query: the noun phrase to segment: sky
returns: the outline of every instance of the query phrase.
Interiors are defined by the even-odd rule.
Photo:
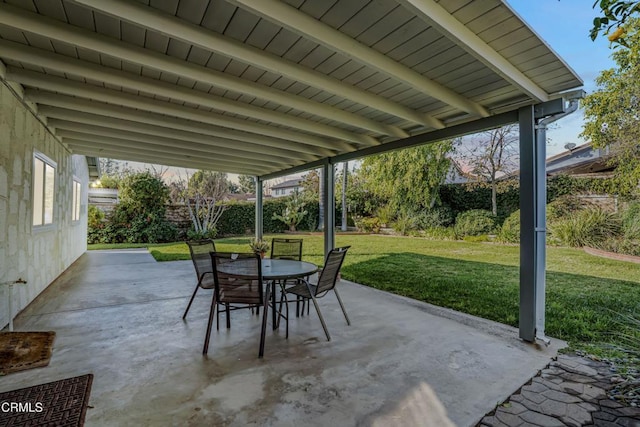
[[[592,8],[594,0],[507,0],[507,2],[533,29],[580,77],[584,82],[584,89],[588,94],[597,89],[595,79],[602,70],[613,68],[615,64],[610,57],[612,51],[609,47],[609,43],[606,37],[599,37],[594,43],[588,35],[592,25],[593,18],[597,16],[597,11]],[[579,138],[584,120],[582,109],[558,121],[548,132],[547,157],[565,151],[564,144],[573,143],[579,145],[589,142]]]

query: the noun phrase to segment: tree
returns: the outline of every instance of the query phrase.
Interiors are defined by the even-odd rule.
[[[319,194],[320,184],[320,177],[317,170],[312,170],[303,176],[300,184],[302,188],[303,197],[317,199]]]
[[[360,172],[366,183],[365,186],[378,198],[387,201],[396,212],[413,212],[434,207],[439,199],[439,187],[444,181],[451,162],[447,156],[453,149],[453,141],[447,140],[439,142],[405,149],[369,157],[364,160]]]
[[[373,215],[379,207],[387,203],[388,201],[379,197],[369,188],[361,168],[350,173],[347,181],[346,198],[347,211],[356,217],[367,216]],[[338,178],[336,188],[336,197],[342,199],[343,193],[342,179]]]
[[[181,179],[172,185],[172,198],[181,202],[187,206],[193,229],[188,236],[190,239],[211,238],[215,237],[217,232],[216,225],[220,218],[226,207],[219,203],[229,191],[229,182],[225,173],[199,170],[186,179]]]
[[[243,174],[238,176],[238,183],[240,192],[246,194],[255,194],[256,185],[255,182],[255,178],[252,176]]]
[[[128,163],[112,159],[100,158],[99,160],[101,176],[96,186],[100,188],[118,189],[122,181],[127,176],[135,173]]]
[[[461,152],[461,158],[471,166],[471,172],[476,179],[475,184],[481,186],[488,185],[491,189],[492,214],[497,215],[497,194],[499,190],[499,179],[518,169],[519,154],[518,147],[519,140],[518,129],[516,125],[510,125],[484,132],[474,136],[472,140],[459,145]]]
[[[582,104],[585,114],[585,122],[581,136],[591,140],[594,147],[602,148],[609,147],[611,155],[610,164],[616,167],[615,180],[621,194],[630,194],[637,190],[640,179],[640,19],[634,18],[628,21],[627,25],[629,29],[627,40],[628,47],[622,47],[611,54],[618,67],[602,71],[595,81],[600,88],[583,99]]]
[[[174,241],[176,234],[176,229],[165,217],[166,209],[165,205],[169,198],[169,189],[163,181],[153,175],[148,171],[126,176],[121,182],[119,195],[120,200],[109,220],[109,235],[104,242],[152,243],[168,241]]]
[[[122,178],[133,173],[132,169],[127,162],[112,159],[104,158],[99,158],[100,165],[100,169],[103,175],[116,178]]]
[[[307,212],[304,208],[306,204],[302,199],[297,191],[294,192],[287,201],[284,209],[281,214],[274,213],[272,218],[280,221],[289,227],[289,231],[296,231],[296,227],[302,220],[307,213]]]
[[[590,38],[594,41],[602,30],[605,35],[609,34],[608,39],[613,43],[628,47],[626,33],[625,25],[632,15],[640,12],[640,1],[604,0],[596,0],[592,8],[598,8],[602,11],[602,16],[597,16],[593,21],[593,26],[590,32]],[[610,34],[609,33],[614,26],[616,30]]]

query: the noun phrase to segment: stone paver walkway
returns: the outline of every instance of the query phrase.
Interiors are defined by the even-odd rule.
[[[619,378],[610,368],[609,364],[573,355],[560,355],[557,359],[491,413],[484,417],[477,427],[503,427],[532,426],[549,427],[580,426],[615,427],[640,427],[640,408],[627,406],[608,397],[607,391],[616,386]]]

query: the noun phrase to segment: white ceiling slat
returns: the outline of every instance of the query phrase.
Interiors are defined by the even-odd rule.
[[[64,5],[63,5],[61,0],[34,0],[35,7],[40,13],[44,13],[60,21],[67,22],[67,13],[64,9]],[[24,3],[33,3],[31,2],[23,2]],[[36,12],[33,9],[32,12]]]
[[[118,147],[109,145],[104,142],[92,142],[67,138],[62,141],[76,154],[80,154],[89,156],[104,157],[121,160],[130,161],[135,161],[170,166],[190,168],[195,168],[233,173],[244,173],[252,175],[261,175],[268,171],[268,168],[260,168],[242,167],[220,162],[202,160],[196,157],[185,155],[171,155],[143,149]]]
[[[348,22],[370,2],[370,0],[351,0],[347,2],[335,2],[332,7],[322,14],[322,16],[314,16],[314,18],[319,19],[328,25],[335,27],[340,27]],[[308,15],[308,12],[303,7],[303,11]],[[306,1],[305,5],[311,3]]]
[[[306,40],[284,28],[280,28],[278,33],[264,49],[272,54],[292,62],[297,63],[308,54],[308,53],[315,45],[314,43]]]
[[[147,32],[145,38],[145,43],[144,48],[149,49],[158,53],[162,54],[166,54],[169,42],[169,37],[165,36],[165,35],[153,32]]]
[[[121,32],[120,21],[108,15],[99,14],[95,17],[96,31],[103,34],[116,39],[121,39],[122,35]]]
[[[366,45],[371,47],[377,44],[395,31],[404,27],[407,22],[412,19],[403,8],[396,4],[385,4],[383,9],[377,2],[372,2],[360,13],[350,21],[348,25],[342,26],[341,31],[348,33],[349,26],[361,16],[361,25],[364,30],[357,34],[354,38]]]
[[[337,30],[287,5],[276,0],[263,0],[256,2],[249,0],[229,0],[233,3],[273,21],[321,44],[326,45],[381,71],[421,90],[426,94],[442,100],[464,111],[478,115],[482,117],[486,117],[490,114],[485,108],[461,96],[455,92],[424,77],[384,55],[358,42]]]
[[[62,137],[67,137],[92,141],[108,141],[112,140],[125,141],[130,145],[144,144],[153,149],[166,152],[172,154],[184,154],[205,159],[222,161],[242,166],[247,164],[247,160],[240,157],[228,155],[220,150],[216,152],[212,150],[204,151],[193,144],[171,138],[150,136],[145,134],[114,129],[85,125],[77,123],[61,121],[53,118],[52,122],[56,124],[56,134]],[[272,159],[260,161],[260,166],[276,168],[283,163]],[[250,161],[249,163],[257,164],[257,162]]]
[[[229,22],[233,16],[237,8],[223,0],[210,0],[209,6],[203,17],[201,24],[204,27],[210,29],[219,33],[223,33]]]
[[[272,137],[277,139],[270,140],[273,147],[294,150],[298,149],[314,154],[328,156],[335,154],[332,150],[349,151],[354,149],[342,143],[319,138],[313,135],[299,133],[257,124],[238,119],[201,110],[179,108],[169,103],[154,101],[150,98],[145,98],[117,91],[95,87],[80,83],[73,83],[61,78],[52,77],[36,72],[26,72],[8,68],[7,73],[7,79],[31,87],[38,87],[49,91],[63,93],[81,98],[89,98],[115,105],[152,112],[213,125]],[[263,144],[268,145],[267,141],[262,141]],[[25,93],[31,94],[28,88]]]
[[[124,108],[105,105],[97,106],[95,102],[83,100],[73,102],[73,98],[60,95],[37,96],[30,92],[28,97],[39,104],[39,113],[49,118],[64,120],[105,127],[112,127],[122,130],[130,130],[158,136],[171,136],[175,138],[200,143],[208,146],[241,151],[240,155],[249,158],[259,159],[277,156],[286,159],[313,161],[320,157],[299,152],[262,145],[258,142],[249,142],[261,140],[259,135],[253,136],[237,132],[222,130],[185,120],[174,119],[169,123],[166,116],[157,115]]]
[[[205,32],[201,28],[159,13],[143,6],[119,0],[108,2],[92,0],[75,0],[111,14],[118,13],[121,18],[133,20],[137,23],[151,29],[157,30],[188,43],[207,49],[213,49],[227,56],[239,59],[243,62],[302,81],[312,86],[331,91],[335,94],[349,98],[364,105],[372,105],[390,114],[396,115],[421,124],[436,128],[443,128],[442,123],[419,114],[404,107],[394,104],[320,73],[306,68],[292,62],[284,61],[280,57],[268,53],[261,50],[213,33]],[[398,129],[372,129],[372,123],[367,129],[380,133],[404,137],[405,133]],[[347,116],[348,124],[357,124],[357,116]],[[340,121],[338,113],[328,117],[327,112],[321,116]],[[266,92],[267,99],[274,99],[274,93]],[[306,111],[303,107],[293,107]],[[357,125],[362,127],[364,122]]]
[[[308,111],[320,117],[324,117],[358,127],[384,135],[393,135],[399,137],[409,136],[404,131],[364,119],[360,116],[348,114],[322,104],[311,103],[307,100],[266,87],[255,85],[251,85],[241,79],[225,73],[217,72],[158,53],[156,53],[90,32],[84,32],[74,27],[57,22],[38,15],[0,4],[3,12],[0,16],[1,22],[8,25],[25,26],[32,32],[56,39],[62,40],[118,58],[175,74],[206,82],[240,92],[252,94],[259,97],[276,101],[284,105],[304,111]]]
[[[543,102],[549,100],[548,94],[513,65],[454,17],[447,12],[444,8],[432,0],[399,0],[405,5],[415,12],[417,16],[421,17],[439,29],[450,38],[456,41],[459,45],[476,58],[535,99]]]
[[[176,14],[179,18],[186,20],[195,24],[200,24],[206,11],[209,1],[207,0],[180,0]]]
[[[125,21],[120,21],[121,33],[121,40],[126,42],[132,44],[142,47],[144,47],[146,35],[146,31],[144,29]]]
[[[257,108],[246,104],[238,104],[232,101],[214,97],[187,89],[174,86],[168,83],[128,74],[120,71],[104,69],[99,66],[68,58],[36,49],[30,48],[11,42],[0,41],[0,46],[4,56],[11,58],[19,58],[20,61],[42,65],[72,74],[85,76],[89,75],[104,82],[120,85],[172,99],[180,99],[186,102],[191,102],[223,111],[233,112],[249,117],[255,117],[270,122],[274,122],[315,133],[320,135],[333,137],[346,141],[350,141],[366,145],[375,145],[379,143],[373,138],[362,134],[357,134],[322,125],[306,120],[299,120],[270,110]]]
[[[260,19],[259,17],[251,14],[241,9],[237,9],[224,31],[224,34],[239,41],[244,42],[247,38]]]
[[[264,50],[266,47],[274,38],[279,32],[280,28],[276,26],[265,20],[260,20],[246,40],[246,45],[252,46],[261,50]]]
[[[261,165],[277,166],[286,164],[292,166],[303,163],[301,160],[294,160],[272,156],[265,156],[261,157],[255,153],[237,152],[219,147],[194,142],[190,139],[176,138],[176,133],[160,136],[156,135],[157,131],[145,128],[135,131],[133,126],[123,124],[123,128],[114,128],[108,121],[104,121],[105,126],[90,124],[78,121],[50,118],[47,123],[56,129],[57,134],[63,137],[70,134],[61,131],[79,133],[135,141],[152,146],[159,150],[172,150],[176,154],[184,153],[202,157],[222,160],[234,163],[244,164],[248,158],[255,164],[257,159]],[[112,123],[123,122],[122,120],[112,119]]]

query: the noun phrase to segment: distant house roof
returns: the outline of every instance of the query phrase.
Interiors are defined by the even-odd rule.
[[[591,143],[587,143],[548,158],[546,162],[547,175],[567,174],[574,175],[600,173],[612,171],[612,167],[608,162],[610,155],[608,147],[603,149],[593,147]]]
[[[277,189],[292,188],[299,187],[301,184],[302,180],[301,178],[297,178],[295,179],[291,179],[275,185],[270,188],[273,189]]]

